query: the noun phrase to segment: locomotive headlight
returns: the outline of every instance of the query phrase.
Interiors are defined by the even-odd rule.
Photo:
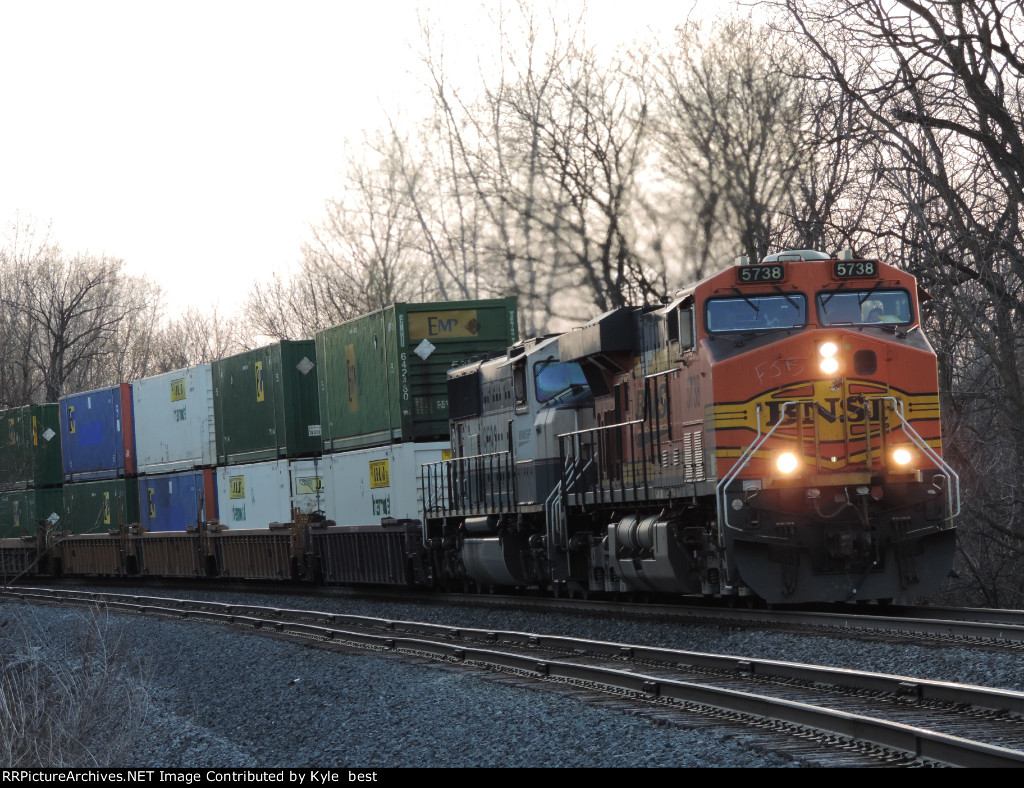
[[[819,364],[821,371],[829,375],[834,374],[839,368],[839,362],[837,357],[838,351],[838,346],[832,342],[826,342],[819,346],[819,353],[821,357]]]
[[[892,453],[892,459],[897,465],[906,466],[912,461],[913,457],[910,451],[904,448],[897,448]]]
[[[783,474],[788,475],[793,473],[797,468],[799,464],[797,456],[791,452],[784,452],[776,457],[776,468]]]

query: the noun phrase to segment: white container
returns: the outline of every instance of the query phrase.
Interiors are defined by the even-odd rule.
[[[322,461],[310,459],[288,461],[283,459],[259,463],[241,464],[217,468],[218,514],[221,524],[231,529],[267,529],[271,523],[287,523],[300,521],[325,503]]]
[[[438,462],[449,457],[450,444],[446,441],[426,443],[403,443],[362,450],[325,455],[321,460],[324,481],[325,515],[339,526],[379,525],[383,518],[419,519],[423,517],[421,471],[422,464]]]
[[[210,364],[201,364],[192,367],[138,380],[133,383],[132,392],[135,419],[137,467],[140,474],[164,473],[213,466],[216,462],[216,441],[214,411],[212,369]]]

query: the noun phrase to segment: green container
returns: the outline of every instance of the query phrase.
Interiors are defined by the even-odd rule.
[[[63,486],[64,516],[57,526],[57,530],[80,534],[105,534],[113,530],[118,530],[121,525],[131,525],[140,523],[139,508],[138,479],[134,478],[115,479],[67,484]]]
[[[0,412],[0,489],[9,489],[13,487],[35,487],[58,486],[63,483],[63,473],[61,451],[61,434],[59,422],[59,404],[53,403],[24,406]]]
[[[318,374],[314,340],[285,341],[212,362],[218,464],[226,465],[304,456],[320,452],[320,421],[317,387]]]
[[[54,513],[59,519],[55,525],[59,529],[63,523],[65,510],[62,489],[58,487],[48,487],[9,491],[0,495],[0,538],[14,538],[23,535],[36,534],[38,521],[50,519]]]
[[[407,441],[447,440],[449,436],[448,414],[447,371],[473,358],[504,350],[518,340],[517,299],[503,299],[415,304],[399,303],[319,332],[315,338],[324,451],[329,451]]]

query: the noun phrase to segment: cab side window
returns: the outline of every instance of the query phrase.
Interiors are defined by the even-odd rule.
[[[525,407],[527,404],[526,365],[526,358],[518,360],[514,363],[512,372],[515,407],[518,408]]]
[[[691,303],[679,308],[676,315],[677,319],[677,326],[680,350],[684,352],[689,350],[693,350],[695,346],[694,315],[693,307]]]

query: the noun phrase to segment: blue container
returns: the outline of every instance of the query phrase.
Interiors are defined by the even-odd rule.
[[[123,383],[113,387],[64,396],[59,401],[64,481],[68,482],[107,479],[134,476],[136,472],[133,407],[131,384]]]
[[[216,476],[214,469],[199,470],[139,477],[138,482],[140,509],[140,525],[149,532],[183,531],[201,521],[217,520],[217,499]]]

